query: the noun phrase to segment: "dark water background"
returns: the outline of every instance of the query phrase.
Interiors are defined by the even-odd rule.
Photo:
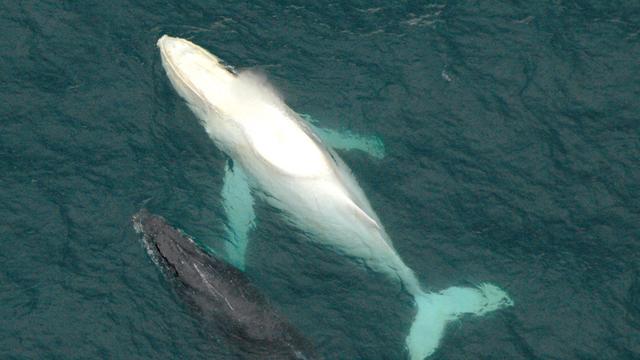
[[[143,203],[200,240],[222,241],[224,219],[219,194],[225,155],[219,152],[165,78],[154,42],[164,33],[189,38],[239,68],[255,68],[265,73],[294,110],[312,115],[328,127],[382,136],[389,156],[379,161],[358,152],[344,154],[405,261],[430,290],[490,281],[507,290],[516,306],[478,318],[467,317],[450,325],[434,359],[640,359],[640,3],[636,1],[454,1],[446,2],[378,1],[306,2],[122,1],[3,1],[0,5],[0,358],[30,359],[123,358],[231,358],[234,351],[185,304],[147,256],[129,221]],[[403,342],[413,315],[412,300],[379,275],[369,273],[324,248],[307,244],[265,204],[258,204],[258,229],[252,234],[247,273],[328,359],[404,359]]]

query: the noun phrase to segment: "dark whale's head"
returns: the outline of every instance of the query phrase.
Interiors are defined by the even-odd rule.
[[[154,261],[164,269],[175,275],[187,285],[197,289],[206,290],[207,284],[203,283],[202,274],[198,271],[211,262],[207,255],[201,250],[197,246],[191,238],[168,224],[166,220],[160,216],[152,214],[147,209],[143,209],[133,216],[133,223],[136,231],[143,234],[143,241],[148,253]]]
[[[169,225],[164,218],[142,209],[132,218],[135,231],[143,234],[143,242],[150,256],[170,278],[179,282],[187,301],[196,306],[203,318],[209,319],[232,340],[240,343],[240,347],[258,359],[291,359],[302,360],[319,358],[312,346],[294,327],[274,310],[262,294],[241,271],[217,257],[208,254],[201,250],[189,236]]]

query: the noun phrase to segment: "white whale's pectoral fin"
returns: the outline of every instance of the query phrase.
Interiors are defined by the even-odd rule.
[[[229,161],[225,168],[224,185],[223,183],[222,194],[223,205],[227,216],[225,248],[227,261],[241,270],[245,270],[245,255],[249,239],[249,233],[255,225],[255,215],[253,207],[254,202],[246,176],[243,171],[239,166],[231,166]]]
[[[318,122],[310,116],[306,114],[299,114],[326,145],[334,149],[345,150],[361,150],[378,159],[384,158],[385,154],[385,148],[381,139],[376,136],[365,136],[354,134],[349,131],[340,132],[333,130],[322,128],[318,126]]]

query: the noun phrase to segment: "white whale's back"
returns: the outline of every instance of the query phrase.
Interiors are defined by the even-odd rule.
[[[330,170],[324,154],[313,140],[287,112],[284,107],[259,101],[252,101],[250,105],[231,115],[240,121],[252,149],[264,160],[279,170],[291,176],[302,177],[317,177],[327,174]]]

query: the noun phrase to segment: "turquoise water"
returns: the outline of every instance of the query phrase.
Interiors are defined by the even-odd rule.
[[[325,127],[381,137],[387,154],[379,160],[358,152],[342,152],[402,256],[430,291],[491,281],[507,291],[516,305],[478,318],[467,317],[450,325],[433,359],[501,358],[524,359],[616,359],[640,357],[640,122],[640,6],[635,2],[414,2],[248,3],[215,3],[211,1],[105,2],[2,1],[0,11],[0,358],[28,358],[236,358],[234,348],[189,309],[149,258],[130,224],[130,217],[144,204],[198,239],[223,242],[224,218],[220,193],[226,156],[218,151],[166,79],[154,42],[164,33],[191,39],[240,69],[251,68],[264,72],[292,108],[315,118]],[[414,314],[411,298],[379,274],[370,273],[323,247],[309,244],[268,205],[257,203],[257,223],[248,252],[247,273],[327,359],[404,359],[405,334]]]

